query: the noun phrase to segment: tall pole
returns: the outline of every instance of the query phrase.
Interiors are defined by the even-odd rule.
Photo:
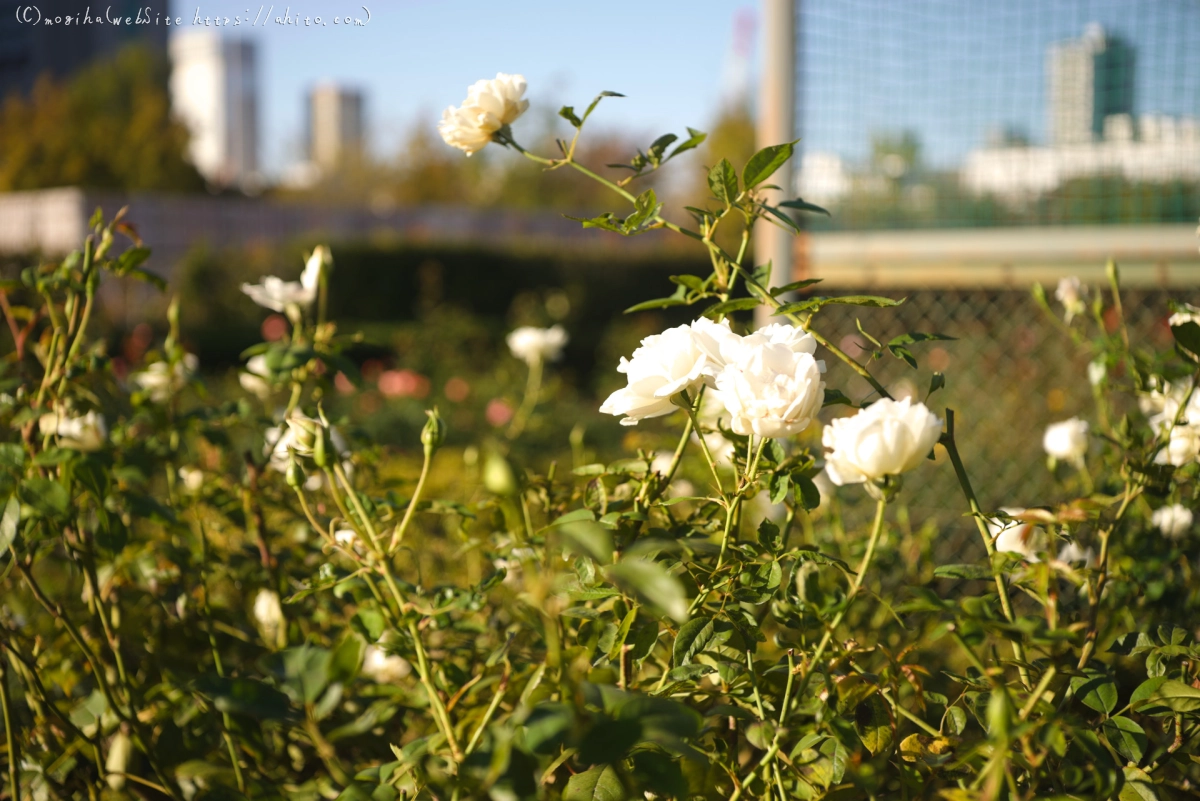
[[[758,108],[757,143],[759,148],[791,141],[795,138],[796,6],[800,0],[763,0],[763,39],[764,47]],[[781,286],[791,281],[793,237],[791,233],[761,220],[756,226],[754,241],[755,262],[760,265],[770,261],[772,265],[770,286]],[[793,179],[792,163],[788,162],[775,173],[770,182],[783,188],[783,193],[768,189],[766,200],[773,204],[790,198],[781,195],[792,193]],[[756,311],[756,324],[762,325],[772,321],[765,306]]]

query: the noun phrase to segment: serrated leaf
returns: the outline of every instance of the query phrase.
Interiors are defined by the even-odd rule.
[[[571,776],[562,795],[563,801],[624,801],[626,795],[624,787],[615,768],[611,765],[597,765],[583,772]]]
[[[703,315],[707,317],[714,317],[741,311],[751,310],[757,308],[762,303],[756,298],[738,298],[717,303],[707,308],[703,311]]]
[[[769,146],[760,150],[751,157],[743,170],[743,184],[748,189],[753,188],[764,181],[772,175],[785,163],[791,158],[795,142]]]
[[[783,305],[774,312],[775,315],[792,314],[810,311],[816,311],[827,305],[850,305],[868,307],[894,307],[902,304],[906,299],[896,300],[878,296],[854,295],[832,297],[816,297]]]
[[[1070,685],[1076,697],[1082,701],[1085,705],[1097,711],[1109,714],[1116,708],[1118,698],[1117,687],[1111,676],[1101,670],[1087,670],[1086,675],[1072,677]],[[1200,699],[1200,691],[1197,691],[1197,699]]]
[[[1131,719],[1121,716],[1115,716],[1106,721],[1103,726],[1105,735],[1111,745],[1121,754],[1134,763],[1139,763],[1144,755],[1148,740],[1144,729]]]
[[[967,564],[952,564],[935,567],[934,576],[940,578],[953,578],[969,580],[989,579],[993,577],[990,568],[981,565]]]
[[[708,176],[708,184],[715,198],[727,205],[731,205],[738,195],[738,182],[736,173],[731,163],[726,159],[722,159],[719,163],[710,169]]]
[[[821,282],[825,279],[817,278],[812,279],[807,279],[790,283],[780,287],[771,288],[768,293],[774,297],[786,293],[800,290]]]
[[[682,153],[697,147],[706,140],[708,134],[688,127],[689,138],[680,143],[666,159],[669,160],[674,158]]]
[[[1163,705],[1176,712],[1189,713],[1200,711],[1200,690],[1185,683],[1174,679],[1166,679],[1150,694],[1150,700]]]

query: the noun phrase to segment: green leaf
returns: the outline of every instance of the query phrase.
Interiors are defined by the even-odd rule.
[[[707,134],[703,132],[688,127],[689,138],[680,143],[666,159],[669,160],[674,158],[682,153],[695,148],[705,141]]]
[[[224,678],[209,674],[197,682],[197,690],[203,694],[212,698],[214,705],[219,711],[249,716],[261,720],[281,720],[290,717],[290,710],[288,698],[284,693],[258,680],[250,678]]]
[[[705,664],[691,663],[693,664],[680,665],[671,669],[667,674],[667,680],[675,682],[688,681],[693,681],[703,676],[716,672],[715,668]]]
[[[825,279],[814,278],[812,279],[807,279],[790,283],[780,287],[771,288],[768,293],[774,297],[786,293],[800,290],[819,283]]]
[[[578,555],[587,556],[599,565],[607,565],[612,562],[613,552],[612,531],[595,522],[584,520],[578,520],[561,525],[559,531],[566,549]]]
[[[1140,762],[1143,758],[1148,741],[1145,731],[1140,725],[1128,718],[1120,716],[1115,716],[1104,722],[1103,728],[1105,735],[1111,745],[1123,756],[1135,763]]]
[[[910,333],[898,336],[889,341],[887,348],[895,357],[903,360],[916,370],[918,365],[915,358],[906,346],[911,344],[929,341],[944,340],[954,340],[954,337],[935,333],[930,334],[922,333]]]
[[[9,497],[5,505],[3,513],[0,517],[0,552],[7,551],[17,535],[20,516],[20,503],[15,495]]]
[[[707,308],[703,311],[703,315],[707,317],[714,317],[735,312],[751,310],[756,308],[762,303],[756,298],[738,298],[717,303]]]
[[[785,163],[791,158],[795,141],[792,142],[769,146],[757,152],[747,163],[743,171],[743,183],[747,189],[751,189],[764,181],[772,175]]]
[[[1181,324],[1171,326],[1171,331],[1178,346],[1194,356],[1200,356],[1200,325],[1193,321],[1189,320]]]
[[[704,291],[705,285],[705,281],[697,276],[685,274],[683,275],[673,275],[669,277],[670,281],[695,291]]]
[[[1118,795],[1118,801],[1159,801],[1160,795],[1150,775],[1143,770],[1135,766],[1126,766],[1123,770],[1124,783]]]
[[[708,184],[715,198],[727,205],[731,205],[738,195],[738,182],[736,173],[731,163],[726,159],[722,159],[719,163],[710,169],[708,176]]]
[[[558,115],[569,122],[574,128],[580,128],[583,122],[576,114],[572,106],[564,106],[559,110]]]
[[[801,197],[795,200],[785,201],[778,204],[782,207],[797,209],[797,210],[813,212],[823,214],[827,216],[832,216],[830,212],[822,207],[805,201]]]
[[[1180,681],[1172,679],[1167,679],[1151,694],[1150,699],[1167,707],[1176,712],[1189,713],[1200,711],[1200,690]]]
[[[821,500],[819,489],[811,478],[806,476],[793,474],[793,481],[795,485],[795,490],[794,494],[798,502],[807,512],[817,508],[820,504]]]
[[[852,406],[854,405],[850,398],[844,394],[841,390],[836,389],[826,388],[824,393],[823,408],[833,405],[845,405]]]
[[[940,565],[934,569],[934,576],[941,578],[953,578],[971,580],[988,579],[992,578],[992,573],[989,567],[969,564]]]
[[[1084,672],[1087,675],[1071,677],[1070,685],[1076,697],[1080,699],[1085,705],[1097,711],[1109,714],[1116,708],[1118,697],[1117,687],[1111,676],[1100,670],[1090,669]],[[1200,691],[1196,691],[1198,700],[1200,698]]]
[[[673,646],[672,651],[674,666],[679,667],[691,664],[695,656],[710,648],[714,648],[728,641],[733,633],[732,624],[705,617],[696,617],[681,626]]]
[[[678,136],[672,133],[668,133],[657,138],[650,146],[647,151],[647,156],[651,164],[656,167],[661,164],[667,147],[678,139]]]
[[[625,789],[615,768],[610,765],[597,765],[583,772],[570,777],[562,796],[563,801],[624,801],[626,797]]]
[[[685,305],[690,305],[692,302],[680,297],[669,297],[645,301],[634,305],[626,309],[624,313],[628,314],[648,310]]]
[[[929,389],[927,393],[926,400],[932,394],[946,386],[946,379],[944,374],[940,372],[934,372],[931,377]]]
[[[594,99],[585,111],[580,124],[586,120],[602,100],[607,97],[625,97],[623,94],[610,91],[601,91]]]
[[[770,553],[777,555],[783,551],[784,547],[779,526],[770,520],[765,518],[760,524],[757,531],[760,544]]]
[[[856,706],[854,714],[854,726],[867,750],[876,755],[888,748],[893,738],[893,732],[890,714],[886,704],[877,693]]]
[[[51,519],[61,517],[66,514],[70,500],[67,490],[59,483],[50,479],[36,477],[28,479],[21,484],[18,491],[21,500],[34,509],[40,516]]]
[[[386,625],[383,614],[377,609],[367,606],[362,606],[350,619],[351,628],[358,633],[368,642],[373,643],[378,641],[382,635]]]
[[[791,314],[809,311],[817,311],[824,306],[837,304],[867,307],[894,307],[902,304],[905,299],[898,300],[877,296],[855,295],[833,297],[816,297],[784,305],[775,311],[775,315]]]
[[[677,577],[669,573],[660,563],[639,559],[628,559],[607,568],[609,578],[628,592],[642,599],[653,608],[679,622],[685,622],[688,617],[688,604],[683,586]]]
[[[18,470],[24,466],[26,455],[24,449],[20,444],[14,443],[2,443],[0,446],[0,468],[11,470]]]

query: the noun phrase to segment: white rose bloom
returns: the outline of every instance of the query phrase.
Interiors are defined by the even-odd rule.
[[[305,309],[311,307],[317,296],[324,257],[328,253],[327,249],[317,248],[309,258],[299,281],[285,281],[275,276],[265,276],[259,284],[244,283],[240,289],[257,304],[277,312],[284,312],[290,304]]]
[[[833,419],[823,432],[823,445],[831,451],[827,454],[825,470],[830,480],[838,486],[878,480],[891,475],[898,475],[916,467],[928,456],[941,435],[942,421],[923,404],[904,399],[899,401],[883,399],[852,416]]]
[[[676,410],[670,399],[685,390],[694,393],[702,384],[711,383],[715,371],[705,347],[705,339],[696,335],[691,326],[685,324],[645,338],[629,359],[622,358],[617,370],[628,376],[628,386],[609,395],[599,410],[603,413],[624,416],[621,425],[636,425],[640,420],[666,415]]]
[[[1171,539],[1178,539],[1184,536],[1190,529],[1194,520],[1193,512],[1189,509],[1178,504],[1158,508],[1152,513],[1151,522],[1167,537]]]
[[[1097,386],[1104,382],[1107,376],[1107,367],[1102,360],[1098,359],[1089,363],[1087,367],[1087,378],[1091,386]]]
[[[264,454],[269,456],[269,466],[281,473],[286,472],[289,462],[289,447],[300,456],[311,456],[313,452],[312,441],[305,431],[309,425],[320,427],[320,421],[308,417],[297,411],[293,411],[291,419],[278,426],[268,428],[264,433]],[[353,466],[347,457],[351,454],[346,441],[338,429],[332,425],[329,429],[330,442],[336,454],[343,459],[342,466],[348,476],[353,475]],[[322,486],[321,475],[315,474],[307,479],[305,487],[311,491],[317,491]]]
[[[189,466],[183,466],[178,469],[178,475],[187,491],[194,494],[200,492],[204,484],[204,475],[203,471],[197,468]]]
[[[708,357],[711,370],[714,374],[722,368],[734,353],[736,348],[743,338],[732,331],[728,319],[717,322],[705,317],[701,317],[691,323],[690,328],[698,346]]]
[[[526,82],[524,76],[498,73],[495,79],[478,81],[468,89],[468,96],[460,107],[450,107],[445,110],[437,129],[447,144],[463,151],[469,156],[479,151],[489,143],[500,129],[512,123],[529,108],[529,101],[523,98],[526,88]]]
[[[1043,446],[1048,455],[1057,460],[1065,461],[1082,468],[1088,447],[1088,423],[1078,418],[1071,419],[1048,425],[1043,438]]]
[[[268,589],[261,589],[256,596],[253,609],[253,615],[259,626],[264,640],[269,644],[276,647],[281,647],[286,644],[286,635],[285,622],[280,597],[276,592]]]
[[[1087,569],[1095,568],[1097,565],[1095,554],[1092,547],[1084,548],[1074,541],[1070,541],[1062,546],[1057,557],[1058,561],[1069,564],[1082,562]]]
[[[59,447],[83,451],[96,451],[103,447],[108,435],[105,418],[94,410],[78,416],[59,411],[43,415],[39,418],[39,427],[43,435],[57,435]]]
[[[270,396],[272,389],[270,372],[267,366],[267,359],[265,354],[259,354],[250,358],[238,376],[240,385],[247,391],[261,398],[266,398]]]
[[[1088,287],[1082,283],[1077,276],[1063,277],[1059,283],[1055,295],[1057,300],[1061,302],[1064,308],[1064,319],[1069,325],[1075,316],[1086,311],[1086,304],[1085,300],[1088,294]]]
[[[1155,463],[1182,466],[1196,460],[1200,455],[1200,428],[1182,423],[1172,426],[1173,416],[1172,417],[1151,422],[1152,427],[1160,434],[1164,427],[1170,428],[1168,443],[1156,454]]]
[[[779,437],[799,433],[808,427],[823,405],[825,384],[821,379],[821,366],[813,357],[804,336],[792,337],[780,330],[767,335],[753,334],[723,348],[730,354],[727,363],[715,379],[714,396],[723,403],[730,416],[730,427],[735,434]],[[767,328],[799,330],[788,326],[770,326]],[[777,332],[778,340],[770,338]]]
[[[173,367],[163,360],[148,365],[147,370],[130,375],[130,381],[147,394],[156,403],[165,403],[172,394],[182,389],[198,370],[198,358],[193,354],[187,353]]]
[[[529,326],[520,327],[509,333],[506,339],[507,345],[514,356],[530,365],[558,360],[562,354],[562,350],[569,340],[569,336],[561,325],[556,325],[549,328],[540,328]]]
[[[411,674],[411,664],[401,656],[389,654],[377,645],[368,645],[365,651],[361,673],[380,684],[395,684]]]
[[[1048,543],[1046,532],[1041,528],[1027,522],[1016,520],[988,520],[988,528],[992,535],[995,549],[998,551],[1019,554],[1029,562],[1040,562],[1039,554],[1046,550]],[[1021,515],[1025,508],[1005,507],[1000,510],[1010,516]]]
[[[352,547],[357,539],[357,533],[351,529],[341,529],[334,532],[334,538],[336,542],[344,547]]]

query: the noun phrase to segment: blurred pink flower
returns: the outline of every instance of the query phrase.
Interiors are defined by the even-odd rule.
[[[350,395],[355,391],[355,387],[348,377],[343,372],[339,372],[335,375],[334,382],[335,387],[340,394],[345,395]]]
[[[452,377],[446,383],[444,389],[444,393],[448,400],[458,403],[467,399],[470,391],[470,384],[465,380],[458,377]]]
[[[283,339],[288,333],[289,324],[286,318],[280,314],[272,314],[265,318],[261,326],[261,333],[265,341],[273,342]]]
[[[490,424],[496,427],[500,427],[506,425],[513,417],[514,411],[511,405],[503,399],[499,398],[493,398],[488,402],[485,412],[485,417]]]
[[[379,391],[388,398],[404,397],[424,398],[428,395],[430,387],[429,379],[411,370],[404,369],[402,370],[388,370],[379,375],[378,382]]]

